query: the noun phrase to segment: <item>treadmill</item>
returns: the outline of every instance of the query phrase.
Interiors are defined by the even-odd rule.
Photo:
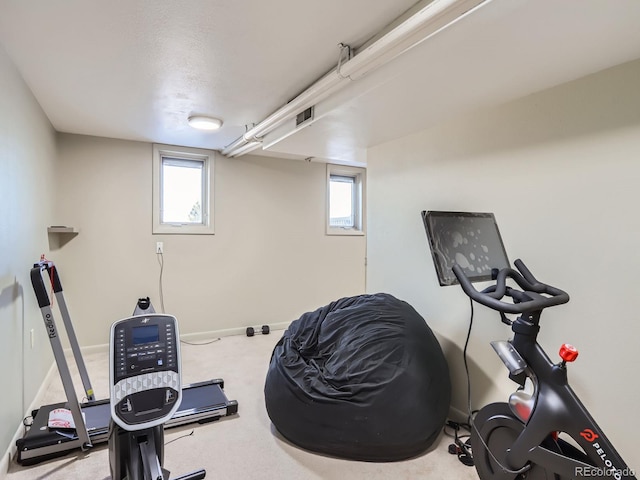
[[[59,275],[53,262],[42,260],[31,269],[31,280],[52,348],[67,399],[66,402],[43,406],[31,412],[33,421],[23,438],[17,440],[17,461],[22,465],[33,465],[49,459],[64,455],[75,449],[86,450],[97,444],[107,442],[111,417],[110,399],[96,400],[65,301]],[[182,402],[170,420],[166,422],[165,429],[191,423],[208,423],[238,413],[238,401],[228,400],[223,390],[224,384],[223,379],[214,379],[182,386]],[[43,275],[46,270],[64,323],[67,335],[82,382],[87,401],[79,402],[55,322]],[[49,429],[48,422],[50,412],[58,408],[70,409],[76,429]],[[142,315],[155,313],[148,298],[138,300],[134,315]]]

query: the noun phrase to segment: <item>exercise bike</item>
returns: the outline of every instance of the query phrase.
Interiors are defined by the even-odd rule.
[[[569,302],[569,296],[566,292],[538,281],[520,259],[513,262],[518,270],[506,268],[495,271],[492,277],[496,283],[481,291],[475,289],[458,264],[451,267],[465,293],[473,300],[500,313],[503,323],[510,325],[513,332],[513,340],[492,342],[492,346],[509,371],[509,378],[520,386],[510,397],[508,403],[493,403],[482,408],[471,422],[471,444],[476,470],[481,480],[561,480],[586,478],[593,479],[636,479],[635,473],[628,467],[569,385],[567,377],[567,364],[575,360],[579,352],[571,345],[565,344],[560,349],[561,362],[553,363],[537,341],[543,309]],[[558,436],[561,431],[568,434],[580,448]],[[512,279],[520,288],[507,287],[507,279]],[[505,314],[518,314],[517,320],[511,321]],[[503,297],[511,297],[511,302],[502,301]]]

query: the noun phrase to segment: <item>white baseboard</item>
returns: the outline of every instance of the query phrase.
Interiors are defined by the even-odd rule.
[[[449,416],[448,418],[456,422],[461,423],[466,423],[468,419],[468,413],[455,407],[451,406],[450,407],[449,412]]]
[[[233,328],[225,329],[194,333],[180,335],[182,341],[206,341],[215,338],[238,335],[246,335],[246,327],[235,327]],[[82,355],[93,353],[104,352],[108,352],[109,344],[101,344],[81,348]],[[271,331],[285,330],[289,326],[291,322],[282,322],[269,325]],[[71,354],[71,349],[69,348],[64,350],[67,356]]]
[[[246,327],[236,327],[234,328],[189,334],[182,334],[180,339],[187,341],[199,341],[208,340],[212,338],[239,335],[246,335]],[[287,329],[291,322],[279,322],[281,323],[270,324],[269,327],[271,331],[282,330]],[[254,326],[254,328],[258,328],[261,326]]]

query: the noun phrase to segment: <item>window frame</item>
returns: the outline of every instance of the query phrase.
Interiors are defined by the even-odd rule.
[[[153,144],[153,207],[152,234],[214,234],[214,202],[213,198],[214,188],[214,173],[215,151],[187,147]],[[161,223],[161,180],[163,157],[179,160],[185,160],[202,162],[203,181],[202,222],[197,224]]]
[[[326,221],[325,223],[326,235],[341,235],[360,236],[365,235],[365,217],[366,169],[364,168],[333,164],[327,163],[326,174]],[[347,177],[354,179],[354,196],[353,200],[354,222],[354,227],[346,227],[332,226],[330,223],[330,188],[332,176]]]

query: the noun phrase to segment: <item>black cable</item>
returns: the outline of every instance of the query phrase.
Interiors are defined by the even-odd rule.
[[[471,313],[469,325],[463,351],[463,358],[467,382],[467,423],[459,423],[451,421],[447,422],[447,426],[453,429],[453,435],[449,434],[445,429],[446,434],[454,437],[454,443],[449,446],[448,451],[452,454],[456,454],[461,463],[467,466],[473,466],[474,462],[473,455],[470,443],[472,415],[471,400],[471,384],[467,356],[467,351],[473,324],[473,300],[470,301],[471,309]],[[468,435],[458,435],[461,427],[470,432]]]
[[[470,434],[459,435],[459,432],[462,428],[470,432],[470,428],[467,424],[459,423],[449,420],[445,425],[444,431],[445,435],[452,437],[455,440],[448,447],[448,451],[449,453],[457,456],[461,463],[467,466],[474,466],[470,443]],[[448,432],[447,428],[451,428],[453,433]]]
[[[470,427],[472,420],[471,393],[471,384],[467,358],[467,351],[473,324],[474,310],[473,305],[473,301],[474,300],[470,299],[470,315],[469,326],[465,343],[463,351],[463,358],[467,381],[467,404],[468,410],[467,423]]]
[[[195,435],[194,434],[194,430],[192,429],[190,433],[183,435],[169,441],[168,441],[163,445],[165,446],[171,443],[186,437]]]
[[[473,302],[471,299],[471,313],[469,325],[463,351],[463,359],[467,382],[467,419],[466,423],[460,423],[449,420],[445,425],[444,432],[447,436],[453,437],[454,443],[450,444],[448,448],[449,453],[457,455],[460,462],[467,466],[474,466],[474,461],[470,443],[472,415],[471,402],[471,383],[467,357],[467,353],[473,322]],[[459,436],[459,432],[462,427],[470,433],[468,434]],[[452,429],[453,433],[447,432],[447,427]]]
[[[157,252],[157,259],[160,266],[159,281],[159,295],[161,312],[165,313],[164,301],[163,294],[163,282],[162,284],[163,277],[164,261],[163,257],[163,253]],[[220,338],[217,338],[210,341],[201,343],[193,343],[182,340],[179,341],[184,344],[198,346],[204,345],[208,345],[215,342],[220,341]]]

